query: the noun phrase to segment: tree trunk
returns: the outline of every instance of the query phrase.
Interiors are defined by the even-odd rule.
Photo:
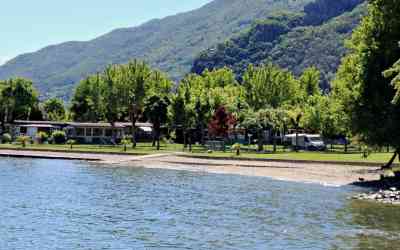
[[[296,130],[295,143],[295,152],[298,152],[298,133]]]
[[[380,168],[383,170],[387,169],[391,169],[393,163],[398,155],[399,155],[399,159],[400,158],[400,154],[399,153],[400,149],[396,149],[395,153],[394,154],[388,163]]]
[[[136,120],[137,120],[135,115],[133,115],[132,118],[132,148],[136,148],[137,144],[136,137]]]
[[[277,150],[276,133],[272,133],[273,135],[273,152],[275,153]]]
[[[205,144],[204,137],[204,126],[202,122],[200,126],[201,131],[200,132],[201,134],[200,135],[201,145],[204,145]]]
[[[184,142],[183,143],[184,147],[183,150],[185,151],[187,147],[187,137],[186,130],[184,127],[183,132],[183,136]]]
[[[346,154],[348,151],[348,143],[346,138],[345,142],[345,146],[344,151]]]
[[[188,137],[189,145],[189,152],[192,152],[192,135],[190,131],[189,133],[189,139]]]
[[[260,152],[264,150],[263,139],[262,131],[259,131],[258,134],[258,151]]]
[[[156,138],[157,134],[156,136],[157,130],[158,129],[154,129],[152,139],[152,147],[156,147]]]
[[[160,150],[160,129],[157,129],[156,139],[157,141],[157,150]]]

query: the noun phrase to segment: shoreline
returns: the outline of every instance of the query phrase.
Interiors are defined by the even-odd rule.
[[[375,166],[359,164],[349,165],[338,162],[334,163],[330,163],[305,161],[288,161],[261,159],[225,159],[198,157],[180,153],[171,153],[143,155],[110,154],[92,153],[59,152],[22,150],[0,150],[0,157],[14,157],[68,160],[81,160],[90,162],[107,167],[129,167],[152,168],[178,170],[197,172],[203,172],[221,174],[228,174],[261,177],[267,177],[278,180],[295,182],[310,183],[328,186],[342,186],[354,184],[361,179],[367,182],[379,180],[380,172],[379,164],[375,164]]]

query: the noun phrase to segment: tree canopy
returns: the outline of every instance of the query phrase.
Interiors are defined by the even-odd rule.
[[[334,88],[347,110],[350,118],[354,133],[359,134],[364,142],[371,145],[377,145],[379,146],[390,145],[400,149],[400,116],[399,107],[396,102],[392,102],[396,97],[396,91],[392,84],[392,79],[397,87],[396,78],[390,77],[385,79],[383,72],[395,64],[395,68],[388,73],[396,72],[397,67],[395,63],[399,57],[400,51],[398,44],[400,37],[400,6],[397,0],[370,0],[368,6],[368,14],[354,33],[349,43],[351,52],[348,56],[344,58],[336,79]]]

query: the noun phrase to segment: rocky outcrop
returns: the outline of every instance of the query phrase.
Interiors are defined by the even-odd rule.
[[[353,199],[362,200],[366,200],[373,201],[386,204],[400,205],[400,192],[397,188],[393,187],[387,190],[380,190],[377,192],[364,193],[354,196]]]

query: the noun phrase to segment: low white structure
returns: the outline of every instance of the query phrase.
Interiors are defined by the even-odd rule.
[[[22,135],[26,135],[34,139],[38,132],[46,132],[49,136],[53,131],[60,130],[65,131],[68,139],[74,139],[81,143],[87,143],[106,144],[115,143],[125,137],[131,137],[132,133],[132,124],[127,122],[121,123],[115,123],[113,126],[109,123],[92,123],[70,122],[35,121],[15,121],[11,128],[15,137]],[[139,140],[147,140],[152,138],[153,130],[153,125],[150,123],[136,123],[136,138]]]
[[[284,141],[294,147],[296,146],[299,148],[309,150],[325,150],[326,146],[320,135],[316,134],[289,134],[284,136]],[[296,139],[297,137],[297,141],[296,143]]]
[[[113,127],[110,123],[84,123],[72,122],[67,124],[69,125],[63,129],[67,132],[67,136],[76,140],[83,143],[89,143],[104,144],[115,143],[114,139],[115,140],[120,140],[125,137],[131,137],[132,133],[132,123],[115,123]],[[148,123],[136,123],[136,137],[138,140],[143,139],[150,139],[153,132],[153,128],[152,124]]]

